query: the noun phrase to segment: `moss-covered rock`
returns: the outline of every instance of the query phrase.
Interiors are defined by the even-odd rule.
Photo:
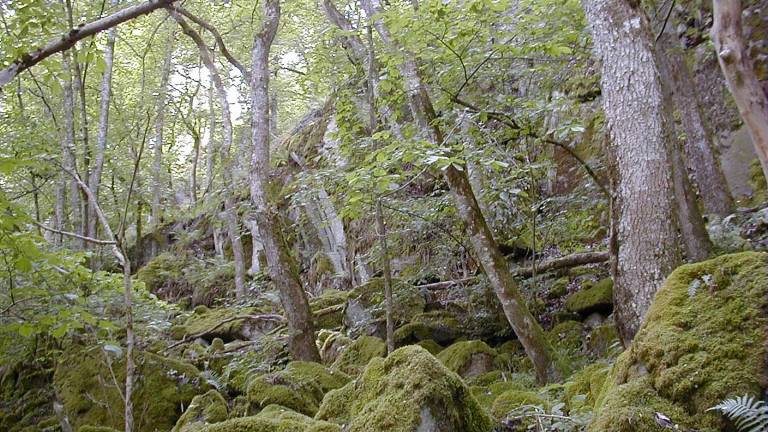
[[[564,276],[552,282],[547,291],[547,298],[552,299],[558,298],[564,296],[567,292],[568,285],[570,282],[570,277]]]
[[[442,351],[444,347],[440,345],[433,340],[427,339],[428,340],[423,340],[416,343],[418,345],[430,352],[431,354],[436,355]]]
[[[271,306],[265,305],[257,307],[237,308],[222,308],[210,309],[206,307],[202,308],[198,307],[192,315],[188,317],[181,328],[174,326],[173,331],[175,339],[179,334],[190,335],[205,333],[202,337],[210,342],[217,337],[226,343],[235,340],[256,340],[275,328],[278,323],[272,320],[250,318],[255,315],[272,312]],[[243,317],[239,319],[232,319],[236,317]]]
[[[371,336],[362,336],[344,348],[333,363],[332,368],[339,370],[350,375],[357,375],[364,369],[372,358],[385,356],[387,352],[386,344],[382,339]]]
[[[326,397],[316,418],[347,424],[345,431],[352,432],[384,431],[399,432],[411,432],[419,430],[438,432],[458,431],[469,432],[490,432],[493,425],[460,377],[446,368],[433,356],[420,346],[408,346],[394,351],[385,359],[378,358],[370,362],[359,379],[340,389],[330,392]]]
[[[226,401],[218,391],[211,390],[203,395],[196,396],[182,416],[181,416],[172,430],[172,432],[198,432],[208,424],[216,423],[226,420],[228,416],[228,410]]]
[[[317,411],[318,407],[326,392],[342,387],[350,380],[349,376],[339,371],[326,369],[323,365],[317,363],[296,361],[289,363],[284,370],[254,377],[249,381],[247,393],[252,410],[258,410],[272,404],[280,405],[306,415],[313,416]]]
[[[568,311],[577,313],[583,316],[586,316],[594,312],[609,313],[613,307],[613,282],[611,278],[607,278],[602,280],[590,287],[573,294],[566,300],[565,307]]]
[[[340,332],[329,332],[326,330],[321,330],[319,333],[318,343],[321,359],[324,364],[331,364],[335,362],[344,349],[353,343],[354,341]]]
[[[507,391],[496,397],[491,407],[490,414],[497,419],[502,419],[515,410],[526,405],[538,406],[548,410],[550,405],[548,401],[535,392],[529,391],[523,391],[514,389]]]
[[[723,256],[704,262],[681,266],[672,273],[657,294],[630,349],[619,356],[596,403],[596,414],[589,430],[596,432],[642,432],[659,430],[654,420],[654,412],[661,412],[683,427],[708,432],[719,431],[724,425],[720,415],[705,411],[725,398],[746,394],[759,395],[766,384],[765,370],[768,293],[768,254],[747,252]]]
[[[100,347],[86,348],[75,346],[66,351],[61,357],[54,373],[54,384],[57,394],[74,429],[84,425],[97,425],[122,429],[124,423],[121,396],[114,382],[122,383],[125,379],[125,364],[123,358],[113,359],[110,371]],[[156,430],[170,430],[181,415],[181,406],[188,406],[195,396],[206,392],[210,387],[197,369],[190,364],[144,352],[136,354],[137,378],[134,389],[134,411],[141,414],[141,420],[136,420],[136,430],[140,432],[152,432]]]
[[[278,405],[269,405],[263,409],[260,413],[255,416],[236,418],[202,428],[199,432],[341,432],[341,427],[335,424],[322,421],[317,421],[312,418]]]
[[[403,346],[425,340],[433,340],[439,344],[449,344],[461,336],[464,332],[460,323],[456,315],[448,311],[442,310],[437,310],[418,314],[411,318],[411,322],[397,329],[394,334],[395,342],[397,346]]]
[[[322,295],[310,300],[310,306],[311,310],[314,315],[316,329],[335,329],[342,326],[344,317],[344,305],[350,295],[350,291],[341,291],[330,289],[323,291]]]
[[[118,429],[113,428],[105,426],[84,425],[80,427],[77,431],[80,432],[119,432]]]
[[[612,353],[620,348],[620,344],[618,332],[615,326],[611,323],[607,323],[596,327],[589,332],[587,339],[587,348],[592,355],[599,357],[604,357],[610,355],[616,355]]]
[[[561,347],[569,351],[577,351],[581,349],[583,345],[583,325],[577,321],[565,321],[554,326],[547,334],[548,339],[553,346]]]
[[[601,363],[595,363],[574,374],[564,385],[564,390],[563,399],[569,412],[574,413],[591,410],[602,388],[610,369],[608,365]]]
[[[375,278],[351,291],[345,308],[344,323],[348,328],[351,335],[373,335],[384,338],[385,334],[385,322],[386,304],[384,294],[384,284],[382,278]],[[426,303],[424,298],[416,287],[394,279],[393,284],[393,318],[396,326],[407,323],[414,315],[423,312]]]
[[[474,340],[457,342],[440,352],[437,357],[448,369],[464,377],[469,377],[479,375],[490,371],[494,369],[494,361],[497,353],[483,341]]]

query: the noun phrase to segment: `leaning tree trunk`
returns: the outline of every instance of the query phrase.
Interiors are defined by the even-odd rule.
[[[110,101],[112,85],[112,79],[114,52],[117,28],[113,27],[109,31],[107,39],[107,44],[104,50],[104,60],[105,66],[102,78],[100,100],[100,104],[99,119],[95,152],[94,157],[94,164],[88,180],[89,187],[98,200],[101,180],[106,151],[108,134]],[[96,216],[95,210],[91,205],[87,206],[88,211],[86,236],[96,238],[96,230],[98,222]],[[113,7],[116,3],[115,0],[112,1]]]
[[[728,88],[733,96],[743,121],[747,127],[757,154],[761,163],[765,177],[768,178],[768,99],[755,73],[752,62],[747,52],[743,38],[741,18],[742,12],[741,0],[713,0],[713,21],[712,34],[720,66],[725,76]]]
[[[465,169],[459,169],[451,165],[445,171],[445,178],[454,196],[461,220],[465,225],[474,249],[486,275],[502,305],[505,315],[533,364],[539,381],[544,382],[557,381],[563,377],[563,371],[555,353],[541,327],[528,309],[517,285],[485,219],[478,204]],[[405,78],[409,101],[415,117],[422,128],[431,132],[431,140],[438,145],[443,144],[444,139],[430,97],[424,84],[419,76],[416,62],[408,55],[401,67],[401,73]],[[393,49],[398,48],[392,39],[383,21],[378,18],[374,24],[383,41]],[[369,17],[373,17],[382,11],[378,0],[362,0],[363,7]]]
[[[253,147],[250,183],[250,191],[260,235],[264,244],[269,276],[276,285],[288,320],[290,335],[290,348],[293,356],[298,360],[319,361],[320,357],[314,339],[313,317],[310,310],[306,294],[299,280],[281,233],[276,207],[268,193],[268,187],[270,175],[270,159],[269,72],[269,52],[277,30],[280,16],[279,0],[264,0],[262,9],[264,13],[262,28],[256,32],[252,53],[252,70],[250,84],[252,119],[252,143]]]
[[[614,300],[618,329],[623,342],[629,344],[637,331],[656,292],[666,277],[680,262],[680,253],[678,245],[673,185],[668,153],[668,125],[671,119],[665,118],[661,84],[652,49],[648,22],[643,13],[625,0],[582,0],[583,5],[593,38],[593,51],[602,62],[601,81],[604,109],[617,166],[616,210],[618,218],[616,237],[618,248],[615,271]]]
[[[661,60],[665,62],[665,76],[670,82],[669,86],[672,91],[672,100],[680,118],[680,123],[685,133],[685,141],[684,146],[688,169],[700,195],[705,212],[723,217],[731,213],[734,208],[734,202],[721,167],[712,132],[703,116],[700,103],[693,85],[693,78],[681,51],[682,47],[670,27],[663,32],[659,41],[661,52]]]
[[[214,62],[213,55],[201,37],[186,21],[178,12],[170,10],[170,13],[179,24],[186,35],[193,39],[199,50],[202,61],[211,76],[221,106],[222,114],[223,139],[221,151],[221,155],[225,184],[225,195],[224,199],[226,226],[233,253],[235,272],[235,290],[238,298],[244,298],[246,294],[245,281],[246,272],[239,225],[237,218],[237,210],[234,199],[235,187],[232,172],[234,167],[230,153],[233,135],[231,117],[225,86]]]
[[[170,74],[172,67],[172,56],[174,43],[174,32],[171,29],[166,46],[157,99],[155,127],[155,139],[153,152],[152,179],[152,188],[151,215],[152,229],[156,230],[159,229],[162,210],[161,206],[162,164],[164,137],[164,118],[166,95]],[[154,237],[151,241],[150,252],[151,257],[157,256],[158,252],[158,244]]]

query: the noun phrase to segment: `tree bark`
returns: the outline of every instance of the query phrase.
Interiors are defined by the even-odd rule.
[[[255,36],[252,52],[252,68],[250,84],[252,119],[252,143],[253,147],[250,184],[251,199],[255,209],[255,216],[266,253],[268,272],[279,291],[282,304],[285,310],[290,332],[290,348],[293,356],[298,360],[319,361],[320,357],[314,339],[313,319],[305,292],[294,269],[280,229],[276,207],[267,192],[270,176],[270,162],[269,69],[269,52],[276,33],[280,17],[280,7],[279,0],[264,0],[262,4],[263,22]]]
[[[381,254],[382,266],[384,277],[384,284],[386,307],[386,334],[387,352],[390,353],[395,350],[394,339],[393,305],[392,290],[392,279],[390,263],[390,259],[386,237],[387,233],[382,210],[381,197],[376,202],[376,212],[377,234],[381,249]]]
[[[668,151],[668,125],[671,119],[665,119],[661,84],[652,49],[648,23],[644,14],[625,0],[582,0],[583,5],[593,38],[593,51],[602,62],[601,81],[604,109],[614,154],[616,158],[618,179],[615,191],[615,211],[619,221],[615,233],[618,246],[615,271],[614,300],[618,329],[623,342],[629,344],[637,331],[656,292],[666,277],[681,261],[677,238],[677,229],[673,186]]]
[[[64,132],[61,143],[62,151],[62,165],[73,172],[77,172],[77,167],[75,147],[75,126],[74,122],[75,100],[72,81],[71,58],[68,52],[64,52],[64,62],[63,60],[65,80],[63,87],[64,107]],[[68,195],[71,212],[72,216],[69,219],[72,232],[80,232],[80,225],[79,227],[81,205],[80,198],[80,190],[76,181],[70,178],[67,182],[69,186]]]
[[[563,371],[554,351],[540,326],[528,309],[516,283],[481,211],[464,168],[460,169],[450,164],[445,171],[445,178],[454,196],[461,220],[463,221],[481,265],[503,307],[506,316],[532,362],[540,382],[556,381],[563,378]],[[401,73],[405,79],[411,108],[420,126],[425,130],[430,131],[430,138],[436,145],[442,145],[444,140],[429,94],[418,73],[417,65],[411,56],[407,55],[401,66]],[[394,49],[399,48],[391,37],[382,19],[374,19],[374,25],[385,44]],[[379,0],[360,0],[369,18],[374,17],[382,11]]]
[[[757,154],[762,166],[764,175],[768,179],[768,99],[755,73],[752,62],[747,52],[743,37],[741,17],[742,13],[742,7],[741,0],[713,0],[713,18],[712,37],[717,53],[718,60],[726,80],[727,85],[735,101],[741,116],[748,130]]]
[[[658,45],[662,51],[661,58],[667,72],[663,76],[668,79],[674,106],[680,117],[680,123],[685,133],[684,152],[688,170],[701,198],[704,210],[707,214],[714,214],[724,217],[734,210],[734,202],[721,167],[712,132],[704,118],[696,91],[693,78],[681,51],[682,47],[670,28],[662,32]]]

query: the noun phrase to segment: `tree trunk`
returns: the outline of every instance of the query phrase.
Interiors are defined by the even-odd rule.
[[[450,164],[445,171],[445,177],[454,196],[461,220],[464,222],[475,252],[502,306],[507,318],[533,364],[540,382],[556,381],[563,378],[563,372],[552,347],[546,338],[541,327],[528,309],[513,277],[484,218],[473,192],[465,169],[459,169]],[[405,60],[401,65],[401,73],[406,80],[409,100],[415,117],[423,128],[431,132],[431,140],[438,145],[443,145],[443,138],[432,103],[426,88],[418,74],[417,63],[407,55]],[[380,20],[376,20],[374,24],[383,41],[394,49],[398,48],[391,38],[385,24]],[[382,11],[378,0],[361,0],[367,16],[373,17]]]
[[[381,250],[382,267],[384,276],[384,285],[386,305],[386,334],[387,352],[390,353],[395,350],[394,341],[393,305],[392,290],[392,278],[390,264],[390,259],[386,237],[386,227],[383,216],[381,197],[376,202],[376,211],[377,235],[379,239]]]
[[[741,23],[742,5],[740,0],[713,0],[713,19],[712,36],[717,53],[719,63],[726,79],[727,85],[735,101],[742,119],[747,127],[757,154],[761,163],[765,177],[768,178],[768,98],[756,76],[752,62],[746,50]]]
[[[72,82],[72,76],[70,56],[68,51],[63,54],[64,60],[64,69],[65,81],[63,86],[64,108],[64,135],[61,143],[62,151],[62,164],[65,169],[69,169],[73,172],[77,172],[77,168],[75,148],[74,115],[75,107],[74,94]],[[80,197],[80,190],[76,181],[70,178],[67,182],[69,186],[68,194],[72,217],[69,218],[70,226],[72,232],[79,232],[80,228],[78,224],[80,220],[79,214],[81,206]]]
[[[208,101],[209,99],[209,118],[210,122],[209,127],[208,141],[206,147],[206,186],[203,192],[203,195],[207,195],[212,188],[214,179],[215,157],[217,151],[215,141],[216,122],[214,100],[214,89],[212,85],[209,88]]]
[[[164,138],[164,117],[167,88],[172,67],[172,56],[174,44],[174,34],[173,30],[169,30],[170,32],[166,44],[166,48],[161,75],[160,86],[158,90],[155,125],[155,136],[153,154],[152,177],[152,186],[151,219],[152,229],[157,230],[160,224],[162,210],[161,205],[162,165]],[[153,238],[151,242],[150,251],[151,258],[157,256],[158,252],[158,246],[157,241]]]
[[[686,137],[684,144],[687,166],[701,198],[705,212],[723,217],[731,213],[734,208],[734,202],[720,164],[712,133],[702,113],[700,102],[697,96],[693,78],[681,52],[682,47],[671,29],[663,31],[658,45],[662,49],[660,57],[667,72],[663,76],[668,79],[674,106],[680,117],[680,122]]]
[[[270,177],[270,158],[269,74],[269,52],[277,30],[280,14],[279,0],[264,0],[262,9],[264,13],[262,26],[255,35],[252,53],[252,70],[250,83],[252,118],[252,143],[253,147],[250,186],[250,191],[255,210],[255,216],[265,248],[269,276],[278,288],[289,326],[290,336],[290,347],[293,357],[299,360],[319,361],[320,357],[314,339],[313,319],[305,291],[301,285],[284,242],[278,221],[277,209],[267,191]]]
[[[114,52],[117,28],[113,27],[109,31],[107,39],[107,44],[104,50],[104,56],[105,68],[103,73],[101,87],[99,119],[96,146],[94,158],[94,164],[88,183],[90,188],[98,200],[101,180],[107,144],[108,135],[110,100],[111,93]],[[93,238],[97,237],[97,223],[95,211],[91,206],[87,206],[88,210],[87,226],[86,235]],[[113,0],[113,7],[117,2]]]
[[[619,333],[625,345],[629,344],[637,331],[656,292],[666,277],[681,261],[678,245],[674,195],[668,151],[668,125],[671,119],[665,119],[661,85],[652,50],[647,18],[625,0],[582,0],[593,38],[593,51],[602,62],[601,81],[604,109],[617,166],[618,177],[615,192],[615,209],[618,222],[616,237],[618,251],[614,289],[614,301]]]

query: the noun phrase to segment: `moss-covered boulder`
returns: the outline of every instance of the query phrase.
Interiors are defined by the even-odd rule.
[[[594,312],[611,313],[613,306],[613,281],[609,277],[598,282],[592,286],[575,293],[568,297],[565,303],[565,307],[568,311],[580,314],[581,316],[585,317]]]
[[[330,332],[326,330],[321,330],[319,333],[318,342],[319,350],[322,362],[325,364],[333,364],[344,350],[355,341],[340,332]]]
[[[483,341],[474,340],[457,342],[440,352],[437,357],[447,368],[463,377],[469,377],[483,374],[494,369],[494,361],[497,353]]]
[[[375,278],[366,283],[350,291],[344,313],[344,323],[352,336],[363,335],[374,335],[380,337],[385,337],[385,320],[386,304],[384,294],[384,283],[382,278]],[[407,323],[413,316],[424,311],[426,302],[418,288],[398,280],[393,280],[393,317],[396,326]]]
[[[659,430],[653,418],[655,412],[663,413],[683,429],[695,429],[705,432],[720,431],[724,426],[722,418],[716,413],[706,410],[726,398],[745,394],[758,395],[766,388],[765,358],[768,323],[768,254],[746,252],[723,256],[704,262],[681,266],[672,273],[658,292],[630,349],[619,356],[596,403],[596,414],[589,430],[595,432],[642,432]]]
[[[201,337],[210,342],[219,337],[224,342],[229,342],[235,340],[257,340],[275,328],[279,324],[279,320],[256,318],[257,315],[273,312],[272,307],[266,304],[258,307],[234,308],[220,308],[210,309],[204,306],[199,306],[195,308],[193,313],[186,319],[182,325],[177,325],[171,328],[172,336],[178,339],[188,336],[204,333]]]
[[[341,428],[339,425],[317,420],[278,405],[269,405],[263,409],[260,413],[255,416],[236,418],[202,428],[199,432],[340,432]]]
[[[351,375],[357,375],[364,369],[372,358],[385,356],[387,352],[386,344],[382,339],[371,336],[362,336],[344,348],[333,363],[332,367],[345,373]]]
[[[610,369],[609,365],[601,363],[595,363],[574,374],[570,378],[564,385],[563,401],[565,402],[566,408],[570,413],[576,413],[586,411],[591,411],[600,392]]]
[[[432,340],[440,344],[449,344],[466,333],[463,328],[457,317],[454,313],[444,310],[436,310],[414,315],[409,323],[397,329],[394,334],[396,346],[403,346],[425,340]]]
[[[117,429],[105,426],[84,425],[80,427],[77,431],[78,432],[119,432],[119,430]]]
[[[344,316],[344,309],[345,303],[350,295],[350,291],[341,291],[330,289],[324,291],[321,295],[310,300],[310,307],[314,317],[316,329],[336,329],[342,327]]]
[[[581,349],[583,345],[583,325],[577,321],[565,321],[554,326],[551,330],[547,332],[547,336],[551,344],[565,349],[569,351],[577,351]]]
[[[511,413],[525,406],[535,406],[548,410],[550,405],[548,401],[537,393],[531,391],[517,390],[513,389],[505,392],[498,396],[493,403],[490,412],[493,417],[500,420],[505,418]],[[521,425],[522,427],[515,430],[526,430],[528,425]],[[530,419],[531,423],[534,420]]]
[[[123,383],[125,379],[125,365],[124,358],[111,359],[111,370],[106,362],[108,358],[98,345],[89,349],[77,346],[69,349],[62,355],[54,373],[54,384],[57,395],[74,429],[84,425],[97,425],[122,429],[124,422],[121,395],[115,382]],[[141,413],[141,420],[136,420],[136,430],[140,432],[152,432],[156,430],[170,430],[181,415],[182,407],[188,406],[194,397],[211,389],[200,372],[192,365],[146,352],[136,353],[136,381],[134,389],[134,412]]]
[[[326,392],[342,387],[350,380],[349,376],[339,371],[326,369],[323,365],[317,363],[296,361],[288,364],[284,370],[254,377],[249,381],[247,393],[252,411],[259,410],[274,403],[312,417],[317,411],[318,407]]]
[[[316,418],[347,425],[344,430],[350,432],[388,431],[397,432],[429,431],[436,432],[462,431],[467,432],[491,432],[493,425],[460,377],[446,368],[426,350],[418,346],[408,346],[394,351],[386,359],[378,358],[370,362],[361,377],[342,388],[331,392],[325,398]]]
[[[615,326],[611,323],[607,323],[596,327],[591,330],[588,335],[586,341],[588,351],[593,355],[599,357],[613,356],[615,351],[620,349],[620,342],[618,332]]]
[[[181,416],[172,430],[172,432],[198,432],[207,425],[223,421],[227,419],[228,415],[228,409],[226,401],[218,391],[211,390],[203,395],[196,396],[182,416]]]

